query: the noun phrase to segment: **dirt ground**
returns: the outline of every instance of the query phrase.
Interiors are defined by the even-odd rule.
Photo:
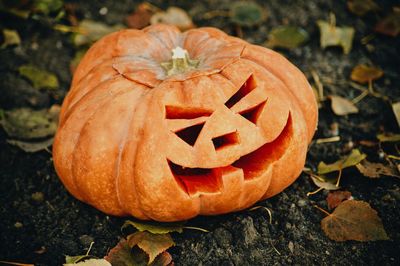
[[[368,202],[379,214],[390,240],[371,242],[333,242],[321,230],[320,221],[326,216],[312,205],[327,209],[326,198],[327,190],[308,197],[306,193],[317,189],[309,177],[303,173],[294,184],[279,195],[256,204],[272,210],[272,225],[264,208],[214,217],[199,217],[189,221],[188,225],[208,229],[209,233],[191,230],[171,234],[176,244],[170,251],[176,265],[400,265],[400,186],[398,178],[386,177],[371,179],[363,176],[354,168],[344,170],[341,186],[352,193],[354,198]],[[103,257],[109,248],[113,247],[123,235],[120,229],[126,218],[110,217],[75,199],[63,187],[54,170],[51,153],[44,151],[28,153],[8,144],[6,133],[0,128],[0,260],[16,261],[38,265],[61,265],[64,261],[64,255],[83,255],[93,240],[92,256]],[[284,24],[301,26],[311,35],[306,45],[290,50],[278,50],[303,71],[312,83],[311,70],[315,70],[323,80],[325,93],[342,96],[351,99],[361,93],[348,85],[351,69],[359,63],[371,63],[383,69],[384,77],[374,82],[375,90],[395,102],[400,100],[400,77],[399,73],[400,39],[377,34],[369,43],[374,49],[362,44],[360,40],[371,33],[379,14],[370,14],[363,18],[358,17],[348,11],[345,1],[326,0],[296,1],[258,1],[268,12],[268,20],[259,26],[243,30],[243,38],[252,43],[261,44],[267,39],[268,33],[273,27]],[[71,75],[69,66],[75,51],[69,35],[51,29],[37,22],[18,19],[0,12],[0,28],[17,29],[22,39],[21,47],[0,49],[0,108],[6,110],[18,107],[47,108],[55,103],[60,104],[70,85]],[[315,138],[326,138],[332,136],[331,124],[337,123],[341,140],[337,142],[311,145],[306,165],[314,170],[320,161],[332,162],[349,152],[349,145],[353,145],[366,153],[371,160],[381,161],[376,147],[366,147],[359,144],[362,139],[376,141],[376,135],[381,131],[397,133],[399,129],[389,104],[381,99],[369,95],[357,104],[360,113],[344,116],[337,116],[331,111],[329,100],[321,104],[318,129]],[[238,33],[226,17],[203,19],[201,15],[210,10],[221,10],[229,8],[231,1],[161,1],[149,1],[162,9],[174,5],[186,9],[198,26],[214,26],[234,35]],[[321,49],[316,21],[320,19],[327,20],[331,11],[336,15],[337,25],[350,25],[356,29],[352,50],[347,56],[338,48]],[[77,1],[80,14],[84,17],[112,24],[124,22],[124,18],[136,7],[138,1]],[[60,82],[60,87],[56,92],[37,90],[25,79],[19,76],[17,68],[24,63],[31,63],[56,74]],[[377,1],[382,9],[388,12],[397,1]],[[44,200],[33,200],[32,193],[43,192]],[[102,7],[108,7],[108,13],[104,16],[98,13]]]

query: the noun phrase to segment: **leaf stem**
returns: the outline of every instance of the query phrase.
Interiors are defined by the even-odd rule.
[[[330,213],[317,205],[314,205],[312,206],[316,208],[328,216],[331,215]]]

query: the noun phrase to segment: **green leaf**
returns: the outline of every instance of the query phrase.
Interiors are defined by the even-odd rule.
[[[101,22],[99,22],[87,19],[83,19],[80,23],[78,27],[80,33],[76,33],[73,37],[73,41],[76,46],[88,45],[98,40],[104,36],[111,33],[119,30],[124,28],[124,26],[123,25],[119,25],[109,26],[108,25]]]
[[[347,6],[350,11],[358,16],[363,16],[372,11],[376,11],[379,10],[379,6],[372,0],[348,0],[347,2]]]
[[[36,67],[32,65],[23,65],[19,67],[19,73],[23,76],[30,80],[35,88],[38,89],[44,88],[51,89],[56,89],[59,87],[59,83],[57,77],[53,74],[44,70],[39,69]]]
[[[145,222],[129,221],[125,221],[125,222],[122,227],[122,229],[123,229],[129,226],[133,226],[134,227],[138,230],[142,232],[147,231],[154,234],[163,234],[167,233],[174,232],[182,233],[183,229],[183,227],[186,222],[163,223],[151,222]]]
[[[45,14],[46,15],[51,14],[49,13],[55,12],[61,9],[63,6],[64,5],[63,0],[34,0],[33,6],[33,10],[36,12]]]
[[[377,137],[380,142],[399,142],[400,140],[400,134],[378,134]]]
[[[341,46],[345,54],[349,53],[351,49],[355,30],[353,27],[337,27],[325,21],[319,20],[318,19],[317,24],[320,30],[320,44],[323,49],[329,46]]]
[[[366,158],[366,154],[361,153],[358,149],[353,149],[350,154],[346,158],[342,159],[339,160],[331,164],[325,164],[324,162],[320,162],[318,166],[318,174],[324,174],[336,171],[339,171],[345,168],[349,167],[354,166]]]
[[[143,250],[149,257],[149,264],[153,262],[157,256],[171,247],[176,244],[174,242],[169,234],[153,234],[144,230],[143,232],[137,232],[128,236],[127,239],[128,245],[132,248],[137,247]]]
[[[60,106],[54,105],[49,109],[35,110],[28,108],[21,108],[13,109],[8,111],[4,111],[4,115],[0,119],[0,124],[4,129],[8,136],[20,139],[32,139],[49,137],[54,135],[56,131],[57,127],[59,111],[60,111]]]
[[[8,29],[3,29],[4,42],[3,43],[0,47],[2,49],[9,46],[15,45],[19,45],[21,44],[21,40],[19,35],[17,31]]]
[[[307,41],[309,37],[308,33],[303,29],[299,27],[293,26],[280,26],[275,28],[269,33],[268,38],[266,45],[271,48],[278,47],[290,49],[298,47]]]
[[[257,25],[266,20],[267,16],[267,11],[255,2],[240,1],[232,4],[229,12],[231,21],[236,24],[240,26],[250,27]]]

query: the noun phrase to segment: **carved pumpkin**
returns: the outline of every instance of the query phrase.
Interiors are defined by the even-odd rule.
[[[156,25],[140,30],[123,30],[106,36],[91,47],[75,72],[71,88],[62,106],[59,125],[54,144],[54,161],[57,172],[69,192],[79,199],[90,204],[106,213],[114,215],[131,215],[140,219],[151,219],[161,221],[174,221],[187,219],[199,215],[212,215],[236,211],[246,208],[258,201],[275,195],[291,184],[299,175],[304,165],[308,145],[315,131],[317,119],[317,106],[310,86],[303,74],[286,59],[274,51],[247,43],[213,28],[198,28],[182,33],[174,26]]]

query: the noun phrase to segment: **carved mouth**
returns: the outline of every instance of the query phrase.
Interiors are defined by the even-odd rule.
[[[230,165],[217,168],[189,168],[176,164],[169,160],[167,160],[172,174],[176,181],[187,194],[191,196],[201,194],[218,193],[223,189],[222,174],[228,171],[228,169],[232,167],[242,169],[244,181],[254,179],[260,176],[267,168],[271,164],[278,160],[285,152],[293,135],[292,119],[289,113],[288,119],[284,128],[278,137],[273,141],[265,144],[254,151],[241,157]],[[233,132],[223,136],[222,140],[218,140],[217,143],[224,143],[229,146],[232,141],[239,139]],[[214,141],[214,145],[218,150],[218,145]]]

